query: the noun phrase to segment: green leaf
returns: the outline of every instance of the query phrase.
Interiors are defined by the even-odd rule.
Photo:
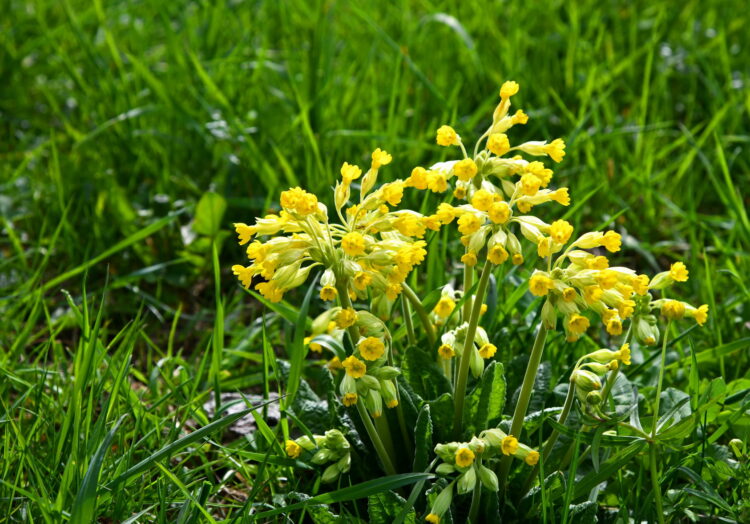
[[[406,503],[406,500],[391,491],[387,491],[371,495],[368,499],[368,510],[370,522],[381,523],[392,522],[399,514]],[[414,524],[416,517],[413,507],[405,516],[404,522]]]
[[[444,393],[449,392],[451,388],[450,383],[437,363],[434,356],[416,346],[411,346],[406,350],[402,365],[402,373],[413,389],[415,393],[425,399],[435,399]]]
[[[505,401],[506,385],[503,364],[492,361],[485,369],[479,382],[467,399],[467,408],[466,415],[468,419],[466,425],[470,433],[474,434],[489,427],[494,427],[501,417]]]
[[[127,415],[123,415],[117,420],[100,445],[91,461],[73,505],[70,521],[73,524],[87,524],[94,521],[96,507],[97,489],[100,472],[107,451],[109,450],[111,442],[119,426]]]
[[[435,436],[435,438],[438,442],[450,440],[452,429],[454,405],[451,393],[445,393],[436,399],[428,402],[429,403]]]
[[[433,475],[425,473],[407,473],[388,476],[372,480],[313,497],[306,501],[280,507],[256,514],[255,519],[259,521],[281,513],[287,513],[314,504],[330,504],[364,498],[375,494],[409,485],[424,479],[433,478]]]
[[[413,471],[423,471],[429,463],[429,458],[433,448],[433,441],[432,437],[433,431],[429,404],[425,404],[420,411],[415,428],[415,455],[413,465]]]
[[[223,217],[227,207],[226,200],[220,194],[213,192],[207,192],[201,198],[196,206],[195,217],[193,224],[193,229],[200,234],[213,237],[218,233],[221,227]]]

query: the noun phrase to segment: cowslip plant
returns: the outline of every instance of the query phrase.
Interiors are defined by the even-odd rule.
[[[472,493],[468,518],[477,522],[481,489],[505,495],[514,456],[532,467],[531,473],[519,472],[527,481],[515,483],[526,493],[537,480],[538,461],[546,462],[574,405],[578,408],[583,433],[604,427],[646,438],[652,450],[651,466],[657,510],[661,514],[661,496],[656,476],[657,427],[667,336],[672,321],[688,316],[702,326],[707,320],[707,306],[695,307],[680,301],[652,296],[689,277],[687,269],[680,261],[653,278],[623,266],[612,266],[607,256],[621,251],[621,236],[615,230],[576,233],[572,224],[561,218],[547,222],[535,213],[542,204],[571,205],[568,187],[552,188],[553,170],[538,158],[561,162],[566,154],[564,140],[511,142],[512,127],[527,124],[528,116],[521,110],[511,113],[511,100],[520,88],[515,82],[505,82],[489,126],[476,142],[470,156],[462,137],[447,124],[437,129],[436,142],[442,147],[458,147],[460,158],[413,169],[408,177],[379,184],[380,169],[392,162],[391,155],[378,147],[372,154],[368,171],[344,161],[331,199],[332,211],[314,195],[298,187],[282,192],[278,211],[256,220],[254,224],[235,223],[241,246],[245,244],[250,265],[234,265],[232,270],[246,289],[252,285],[270,305],[282,301],[290,289],[317,284],[324,311],[312,320],[304,346],[313,353],[333,352],[326,366],[332,375],[336,390],[328,392],[342,410],[354,409],[386,474],[411,471],[417,439],[411,429],[415,412],[451,405],[451,415],[440,420],[440,434],[455,440],[434,446],[435,471],[446,485],[424,510],[428,522],[437,522],[452,508],[462,507],[461,496]],[[493,271],[504,265],[516,266],[526,277],[529,293],[540,300],[539,323],[510,420],[502,427],[468,427],[478,411],[498,410],[496,373],[490,364],[507,341],[482,326]],[[522,442],[525,420],[548,334],[561,329],[569,345],[584,337],[594,324],[602,327],[611,344],[628,330],[616,349],[601,348],[580,358],[571,375],[567,396],[541,454]],[[656,312],[667,318],[651,433],[625,421],[608,407],[608,397],[621,366],[631,364],[631,342],[645,347],[656,344],[661,335]],[[439,290],[422,289],[416,269],[424,261],[438,234],[457,240],[462,275],[457,283],[449,272]],[[286,442],[287,455],[297,459],[304,450],[315,464],[335,460],[322,475],[325,482],[336,480],[358,459],[349,455],[349,446],[330,449],[323,444],[329,440],[348,442],[328,435],[319,441],[304,437]],[[436,372],[428,380],[449,390],[440,398],[423,398],[416,394],[418,372],[402,370],[412,351],[427,353]],[[402,206],[406,191],[422,192],[429,214]],[[544,466],[546,474],[566,466],[564,460]],[[500,422],[500,412],[479,418],[481,423]]]

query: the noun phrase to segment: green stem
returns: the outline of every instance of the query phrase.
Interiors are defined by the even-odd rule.
[[[471,504],[469,514],[469,522],[472,524],[476,524],[479,522],[478,517],[479,508],[481,497],[482,483],[477,479],[475,486],[473,491]]]
[[[391,475],[395,475],[396,471],[386,450],[373,424],[369,414],[364,406],[362,401],[358,401],[356,405],[360,416],[365,426],[367,432],[373,444],[387,474]]]
[[[602,405],[604,406],[611,391],[616,381],[619,371],[619,367],[618,369],[614,369],[609,372],[606,382],[602,391]],[[627,333],[623,341],[623,345],[628,343],[631,341],[633,334],[633,324],[631,320]]]
[[[473,284],[473,280],[474,272],[473,267],[466,265],[464,267],[463,290],[464,294],[467,294],[471,288]],[[472,308],[472,302],[471,297],[465,296],[463,307],[463,321],[466,322],[470,317],[471,312]]]
[[[461,359],[454,392],[454,414],[453,427],[456,438],[460,438],[462,427],[466,388],[471,357],[470,352],[474,350],[474,341],[481,310],[481,306],[486,292],[492,267],[491,262],[485,262],[480,278],[472,309]]]
[[[370,438],[386,470],[390,474],[395,474],[391,459],[394,453],[390,439],[389,429],[387,427],[387,422],[378,422],[379,428],[383,431],[387,438],[388,449],[386,449],[382,440],[361,400],[357,400],[357,407],[358,411]],[[347,309],[354,309],[348,293],[348,282],[337,277],[337,289],[339,301],[342,308]],[[352,347],[356,348],[360,335],[355,323],[347,328],[352,343]]]
[[[654,410],[652,431],[651,434],[652,438],[656,436],[659,414],[660,402],[660,398],[663,382],[665,363],[667,342],[669,330],[671,326],[671,319],[667,324],[664,334],[662,347],[660,368],[656,393]]]
[[[558,424],[563,425],[565,422],[569,414],[572,407],[575,395],[575,388],[573,383],[570,383],[567,395],[561,412],[557,420]],[[542,456],[542,460],[545,464],[552,451],[559,435],[559,431],[555,428],[550,435],[543,450]],[[539,464],[536,464],[528,476],[523,489],[523,494],[527,493],[536,478],[539,468]]]
[[[427,313],[418,297],[410,287],[406,283],[402,283],[402,294],[408,299],[418,316],[431,346],[434,346],[436,339],[435,331],[430,321]]]
[[[654,442],[649,443],[650,451],[650,467],[653,491],[656,505],[657,519],[660,524],[664,524],[665,520],[664,519],[663,505],[661,492],[656,464],[656,444]]]
[[[404,321],[407,331],[407,335],[410,345],[416,345],[416,339],[411,313],[408,302],[409,301],[401,299],[402,313],[404,317]]]
[[[516,404],[511,425],[510,435],[520,439],[524,420],[528,407],[534,383],[542,355],[547,333],[547,329],[542,323],[537,333],[536,337],[527,366],[517,404]],[[501,492],[504,490],[511,464],[512,456],[507,456],[502,459],[500,466],[499,484]]]

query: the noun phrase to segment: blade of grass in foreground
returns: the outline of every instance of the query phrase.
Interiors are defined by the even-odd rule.
[[[256,514],[254,519],[264,519],[284,512],[288,512],[303,508],[309,505],[320,504],[330,504],[358,499],[411,484],[434,477],[435,476],[427,473],[409,473],[393,475],[368,481],[359,484],[316,496],[301,502],[277,508]]]

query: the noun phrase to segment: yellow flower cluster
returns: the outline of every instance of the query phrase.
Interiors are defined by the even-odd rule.
[[[293,459],[298,459],[304,454],[308,456],[310,461],[316,465],[322,465],[330,463],[323,473],[321,479],[325,483],[331,483],[337,480],[342,473],[347,473],[350,469],[351,463],[350,444],[342,433],[336,429],[327,430],[324,435],[312,435],[312,438],[305,436],[300,437],[295,440],[287,440],[284,445],[287,456]]]

